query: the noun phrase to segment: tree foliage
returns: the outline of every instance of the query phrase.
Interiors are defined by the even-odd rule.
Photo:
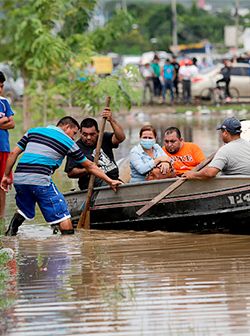
[[[133,18],[137,28],[137,35],[140,42],[139,46],[132,35],[127,35],[127,40],[123,39],[112,45],[113,51],[126,50],[128,54],[132,50],[137,50],[139,54],[150,49],[163,50],[168,50],[172,43],[172,10],[170,4],[152,4],[135,1],[133,4],[128,4],[127,9]],[[199,42],[202,40],[208,40],[212,43],[223,43],[224,39],[224,25],[231,25],[235,23],[235,19],[230,12],[226,11],[222,12],[214,13],[206,11],[197,7],[195,3],[190,7],[185,6],[178,2],[177,5],[177,26],[178,42],[181,44],[185,44]],[[241,24],[247,25],[242,19],[240,23]],[[111,5],[109,3],[109,9],[112,13]],[[153,45],[151,41],[153,37],[155,42]]]
[[[104,93],[114,92],[119,101],[112,100],[113,105],[119,106],[125,102],[129,107],[129,101],[125,98],[124,88],[120,88],[120,81],[124,80],[114,75],[107,79],[99,78],[80,83],[77,77],[78,63],[82,69],[90,62],[90,57],[98,52],[105,51],[110,42],[119,39],[123,33],[128,32],[131,26],[131,17],[125,13],[118,13],[101,29],[91,32],[86,30],[96,1],[90,0],[36,0],[32,1],[22,0],[2,0],[0,24],[5,29],[0,31],[1,42],[0,60],[9,61],[20,71],[24,79],[25,86],[24,107],[24,114],[25,128],[29,127],[31,118],[46,122],[47,118],[58,117],[65,112],[58,105],[58,100],[72,107],[72,103],[89,110],[93,113],[100,109],[99,104],[105,100]],[[130,78],[126,78],[126,74],[120,74],[129,82]],[[130,89],[124,86],[127,91]]]

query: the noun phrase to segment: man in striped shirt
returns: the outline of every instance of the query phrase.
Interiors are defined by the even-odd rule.
[[[65,156],[70,156],[78,163],[88,170],[88,172],[104,180],[115,190],[121,182],[117,180],[112,180],[99,168],[92,162],[86,158],[78,146],[73,140],[79,129],[79,124],[73,117],[68,116],[61,119],[57,124],[57,126],[39,127],[28,130],[11,153],[7,161],[5,173],[1,182],[1,188],[7,192],[12,185],[11,170],[20,154],[23,154],[17,165],[14,177],[14,186],[16,190],[16,202],[18,209],[12,219],[8,229],[5,235],[16,235],[19,227],[25,219],[32,220],[35,215],[35,205],[38,204],[46,221],[51,225],[58,224],[62,234],[70,234],[74,232],[66,202],[63,196],[58,190],[50,177],[61,164]]]

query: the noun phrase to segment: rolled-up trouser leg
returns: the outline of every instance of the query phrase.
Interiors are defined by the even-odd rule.
[[[5,234],[7,236],[15,236],[17,234],[19,226],[23,223],[25,219],[21,214],[17,213],[15,213],[9,225],[8,229]]]

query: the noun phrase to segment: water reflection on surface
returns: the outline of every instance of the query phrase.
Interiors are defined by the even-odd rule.
[[[162,232],[102,231],[79,232],[74,236],[53,236],[51,230],[44,222],[39,212],[34,222],[23,224],[17,237],[6,237],[2,239],[4,246],[13,248],[16,254],[17,270],[10,294],[16,298],[16,303],[3,314],[0,325],[2,333],[8,335],[125,335],[214,335],[250,335],[250,273],[250,237],[237,235],[199,235]],[[167,115],[163,113],[156,118],[152,115],[144,115],[140,113],[124,117],[127,139],[116,153],[117,160],[127,155],[130,147],[138,142],[138,131],[146,120],[157,126],[158,140],[162,137],[164,129],[168,126],[179,126],[186,137],[198,143],[207,155],[214,151],[219,145],[219,140],[215,129],[216,123],[225,117],[195,116],[188,118]],[[56,172],[54,179],[60,190],[65,191],[76,185],[67,179],[62,169]],[[15,209],[13,190],[8,196],[6,223],[8,223]]]
[[[250,335],[250,321],[248,317],[250,313],[250,280],[249,276],[250,256],[250,237],[246,236],[180,234],[161,232],[133,232],[95,231],[78,233],[73,237],[50,236],[46,238],[48,232],[44,229],[45,233],[36,239],[25,233],[18,238],[5,238],[5,244],[15,249],[18,262],[16,303],[5,317],[6,334],[11,335],[188,335]]]

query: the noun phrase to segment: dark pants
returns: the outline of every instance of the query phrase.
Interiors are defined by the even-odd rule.
[[[163,100],[165,101],[166,95],[166,91],[168,90],[170,91],[170,95],[171,103],[173,103],[174,99],[173,85],[173,81],[170,79],[164,79],[164,85],[162,93]]]
[[[146,79],[144,80],[143,97],[143,103],[146,103],[147,90],[149,90],[149,95],[150,103],[154,102],[153,101],[153,82],[151,77],[150,79]]]
[[[189,103],[191,100],[191,80],[183,80],[182,83],[183,95],[183,99],[184,103]]]
[[[216,81],[216,84],[218,88],[220,87],[219,84],[220,83],[224,82],[225,84],[225,95],[226,97],[230,97],[230,93],[229,89],[230,79],[226,79],[222,78],[222,79]]]
[[[175,96],[178,97],[179,95],[178,85],[179,81],[178,78],[175,78],[173,82],[173,84],[175,92]]]
[[[162,85],[160,81],[159,77],[154,77],[153,80],[154,92],[154,96],[161,96],[162,89]]]

